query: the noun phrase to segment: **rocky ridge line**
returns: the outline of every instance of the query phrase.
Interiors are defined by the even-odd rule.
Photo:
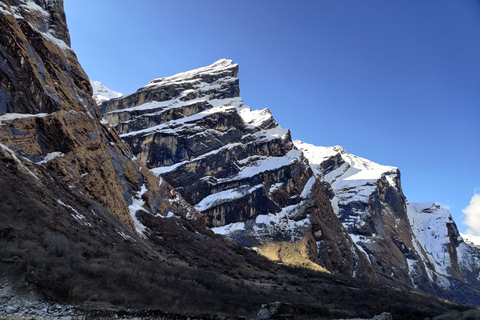
[[[288,131],[277,124],[268,109],[253,110],[245,105],[239,95],[238,65],[229,60],[222,59],[209,66],[167,77],[154,80],[134,93],[102,102],[99,107],[105,120],[114,125],[135,156],[147,164],[152,171],[166,180],[205,217],[208,226],[213,230],[249,247],[258,247],[259,251],[277,261],[316,268],[320,266],[330,271],[367,278],[375,282],[375,276],[364,255],[351,240],[333,213],[330,203],[323,190],[324,186],[315,179],[306,159],[294,146]]]
[[[400,172],[396,167],[384,166],[350,154],[341,147],[320,147],[298,141],[294,144],[303,151],[318,179],[325,181],[330,185],[332,190],[331,199],[335,213],[356,243],[367,255],[375,271],[385,278],[390,277],[395,282],[413,287],[421,291],[456,301],[477,305],[480,297],[480,270],[478,266],[480,250],[464,242],[459,233],[455,223],[448,211],[433,203],[409,203],[403,194],[401,187]]]

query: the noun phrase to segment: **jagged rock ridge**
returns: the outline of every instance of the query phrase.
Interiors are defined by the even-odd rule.
[[[166,183],[158,180],[143,168],[143,164],[133,159],[113,128],[101,122],[85,75],[69,47],[65,22],[62,1],[1,1],[0,6],[0,98],[1,105],[0,184],[0,299],[26,298],[75,303],[87,301],[107,312],[111,303],[120,306],[162,309],[166,311],[218,316],[220,312],[232,317],[240,312],[249,316],[265,298],[293,302],[310,318],[319,314],[346,317],[365,316],[378,313],[389,303],[395,313],[407,317],[414,314],[424,317],[438,314],[456,306],[408,292],[400,292],[376,285],[273,264],[253,253],[204,229],[197,223],[182,218],[166,219],[161,214],[180,216],[196,212]],[[392,300],[402,306],[391,305]],[[14,306],[27,304],[14,302]],[[107,203],[110,195],[112,203]]]
[[[297,263],[313,266],[313,262],[332,271],[374,279],[373,273],[363,253],[358,250],[334,215],[321,183],[317,181],[301,152],[294,147],[288,130],[282,128],[276,123],[268,109],[251,111],[239,96],[238,65],[224,59],[209,66],[168,77],[154,80],[134,93],[100,103],[104,119],[115,125],[122,138],[130,147],[134,155],[145,163],[155,173],[163,177],[205,216],[208,226],[213,230],[250,247],[258,247],[275,260],[285,261],[287,251],[296,256]],[[286,250],[293,243],[294,247]]]
[[[456,252],[450,254],[448,259],[454,263],[450,273],[439,272],[434,264],[447,262],[432,261],[432,254],[412,227],[412,216],[401,188],[400,172],[396,167],[383,166],[347,153],[342,147],[318,147],[297,141],[292,144],[289,132],[277,125],[268,109],[253,111],[244,105],[239,95],[237,65],[228,60],[221,60],[210,66],[153,81],[133,94],[103,102],[100,106],[106,120],[114,124],[135,155],[144,161],[155,173],[163,176],[190,202],[206,216],[210,228],[247,246],[264,245],[264,253],[273,260],[288,262],[286,258],[279,257],[279,252],[300,252],[299,240],[310,253],[303,256],[331,270],[339,271],[327,261],[341,261],[321,251],[330,247],[332,230],[341,230],[341,238],[353,239],[354,244],[335,239],[343,252],[353,252],[354,257],[368,257],[368,264],[384,283],[405,288],[416,288],[422,291],[470,303],[476,299],[478,284],[474,281],[465,282],[459,266],[472,278],[478,272],[471,262],[457,262]],[[442,251],[454,252],[457,246],[462,253],[465,247],[456,240],[454,225],[446,224],[442,227],[450,232],[448,246],[436,248]],[[342,264],[348,269],[347,274],[356,275],[353,258]],[[466,284],[468,294],[458,294],[463,289],[451,290],[457,281]],[[330,201],[336,217],[331,216]],[[311,214],[312,207],[320,209]],[[297,246],[292,250],[287,243]],[[325,198],[328,193],[331,201]]]
[[[410,203],[406,200],[401,188],[400,173],[396,167],[384,166],[350,154],[341,147],[320,147],[298,141],[294,144],[303,151],[318,179],[328,182],[332,189],[331,199],[335,213],[356,243],[368,256],[372,266],[381,277],[397,284],[411,286],[422,291],[465,303],[478,304],[480,291],[478,259],[480,252],[477,248],[466,244],[461,237],[449,212],[437,205],[430,203]]]

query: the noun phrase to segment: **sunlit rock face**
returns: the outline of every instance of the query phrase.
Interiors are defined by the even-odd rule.
[[[298,141],[294,141],[296,147],[304,152],[317,178],[327,183],[332,191],[330,196],[334,212],[356,244],[367,254],[372,266],[382,280],[397,286],[411,287],[450,299],[475,304],[479,296],[479,250],[463,241],[449,212],[445,209],[433,203],[410,203],[406,200],[401,188],[400,171],[394,167],[380,165],[368,160],[350,154],[340,146],[332,147],[320,147]]]
[[[320,182],[315,177],[303,154],[293,144],[289,130],[283,128],[276,123],[268,109],[254,110],[244,104],[239,95],[238,65],[229,60],[222,59],[209,66],[167,77],[154,80],[134,93],[109,100],[100,104],[104,119],[115,126],[121,137],[129,146],[135,156],[146,164],[154,173],[163,177],[188,201],[204,214],[209,228],[247,246],[261,248],[267,244],[287,242],[296,244],[299,248],[296,252],[298,263],[314,263],[331,271],[375,279],[374,274],[364,255],[351,240],[334,214]],[[285,261],[279,245],[265,249],[280,261]]]
[[[61,180],[97,201],[130,227],[135,229],[135,214],[141,207],[154,214],[165,214],[173,210],[168,198],[176,198],[170,195],[171,187],[162,182],[136,160],[113,128],[102,121],[96,104],[92,97],[92,90],[89,80],[69,46],[70,42],[62,1],[14,0],[0,3],[0,57],[0,143],[17,155],[53,171]],[[185,201],[181,213],[193,215],[195,211]],[[139,200],[141,194],[145,200]]]

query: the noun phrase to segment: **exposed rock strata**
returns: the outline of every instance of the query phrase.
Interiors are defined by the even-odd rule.
[[[158,180],[131,156],[114,129],[102,122],[91,96],[91,90],[86,77],[69,47],[61,1],[10,1],[0,0],[0,82],[0,138],[0,284],[2,304],[1,309],[9,316],[24,312],[25,301],[44,299],[66,302],[98,301],[98,307],[108,306],[110,302],[123,307],[138,306],[174,312],[181,310],[195,315],[202,314],[234,316],[241,310],[251,315],[258,310],[258,302],[268,298],[291,301],[310,315],[329,314],[340,317],[364,316],[381,311],[380,307],[389,304],[397,314],[427,316],[438,314],[456,306],[410,292],[401,292],[369,283],[271,263],[255,253],[216,235],[192,221],[177,216],[197,213],[169,185]],[[48,310],[37,313],[35,307],[26,311],[42,317],[52,311],[62,313],[58,307],[35,304]],[[12,299],[13,295],[26,298],[20,307]],[[117,316],[109,310],[105,313],[95,313],[90,316]],[[323,210],[326,202],[316,204],[330,218],[330,210]],[[391,300],[402,306],[400,310],[391,304]],[[178,218],[166,219],[164,214]],[[127,317],[139,315],[130,312]],[[159,311],[154,316],[165,314]]]
[[[267,243],[288,241],[298,244],[297,257],[299,261],[305,258],[331,271],[375,279],[364,255],[351,240],[334,214],[321,184],[315,178],[305,158],[293,145],[289,131],[281,127],[276,123],[268,109],[253,111],[245,105],[239,96],[238,65],[229,60],[221,60],[209,66],[153,81],[135,93],[101,103],[99,107],[105,119],[113,124],[136,157],[146,163],[153,172],[163,177],[205,216],[208,226],[218,233],[224,234],[245,245],[260,247]],[[284,261],[280,252],[279,261]]]

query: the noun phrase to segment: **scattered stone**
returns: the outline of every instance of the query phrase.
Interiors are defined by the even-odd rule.
[[[273,302],[275,303],[263,304],[257,316],[257,320],[296,320],[297,318],[295,305],[289,303],[279,302]]]
[[[383,313],[379,315],[374,317],[373,320],[393,320],[392,315],[390,313],[386,312]]]
[[[335,319],[338,320],[393,320],[393,318],[391,314],[387,312],[383,312],[382,314],[372,317],[374,318],[368,319],[363,318],[345,319]]]

